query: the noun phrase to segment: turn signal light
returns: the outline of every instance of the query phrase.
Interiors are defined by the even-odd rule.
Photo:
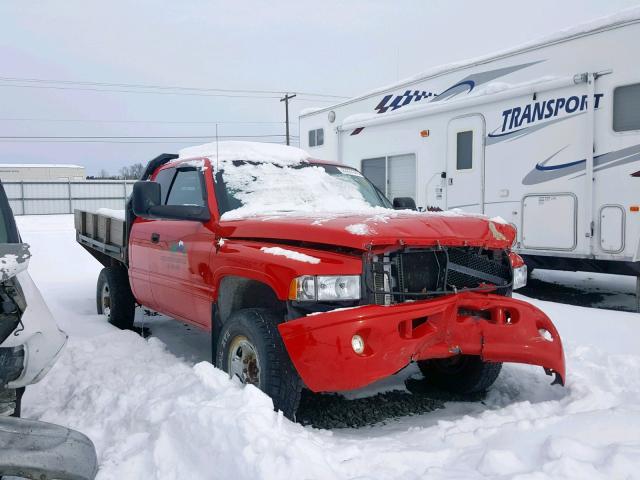
[[[521,256],[514,252],[510,252],[509,254],[509,258],[511,265],[513,268],[517,268],[522,266],[526,264],[525,263]]]
[[[640,210],[640,206],[634,205],[635,206],[630,206],[630,211],[633,212],[639,212]]]

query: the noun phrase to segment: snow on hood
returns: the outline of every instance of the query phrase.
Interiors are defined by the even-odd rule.
[[[282,165],[292,165],[297,164],[309,159],[310,155],[304,150],[294,147],[267,143],[235,141],[220,141],[184,148],[179,151],[179,158],[184,159],[200,157],[206,157],[210,159],[212,163],[239,160],[267,162]]]
[[[317,264],[320,263],[320,259],[295,251],[278,247],[262,247],[261,250],[266,253],[278,256],[283,256],[290,259],[305,263]]]

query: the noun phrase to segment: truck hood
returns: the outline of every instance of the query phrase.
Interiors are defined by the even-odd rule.
[[[441,245],[446,246],[474,246],[498,249],[510,248],[515,238],[515,228],[499,219],[489,219],[485,216],[452,212],[402,212],[384,210],[380,213],[348,214],[289,214],[257,216],[243,219],[225,221],[223,217],[220,223],[222,237],[233,238],[278,240],[333,245],[363,250],[374,247],[398,244],[429,246]]]

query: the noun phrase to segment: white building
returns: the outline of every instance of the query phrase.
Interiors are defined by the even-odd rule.
[[[77,165],[67,164],[28,164],[0,164],[0,179],[4,182],[27,181],[81,181],[86,179],[85,167]]]

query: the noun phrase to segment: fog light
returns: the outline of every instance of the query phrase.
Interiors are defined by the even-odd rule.
[[[352,336],[351,343],[352,347],[355,353],[360,355],[364,352],[365,346],[363,338],[359,335],[358,336],[357,334]]]

